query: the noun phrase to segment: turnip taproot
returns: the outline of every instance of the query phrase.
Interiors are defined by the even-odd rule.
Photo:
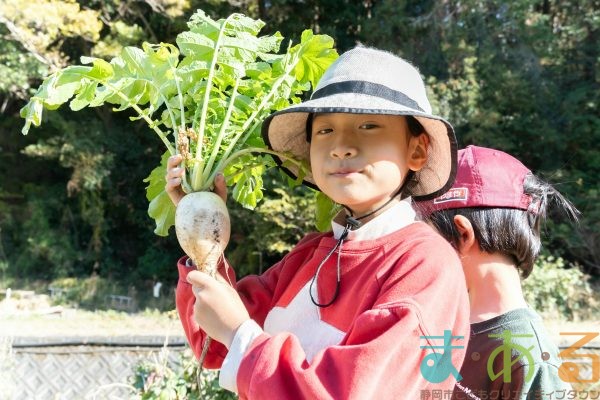
[[[219,262],[229,241],[230,235],[230,220],[227,208],[220,196],[212,192],[203,191],[188,194],[179,201],[176,208],[175,221],[176,234],[181,247],[194,263],[197,269],[207,273],[212,277],[216,277]],[[199,359],[198,383],[201,388],[200,374],[212,339],[207,335]]]

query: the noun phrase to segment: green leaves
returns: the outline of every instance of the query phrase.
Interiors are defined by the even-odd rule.
[[[84,64],[92,63],[93,65],[92,69],[88,73],[90,77],[99,79],[100,80],[109,78],[113,76],[114,72],[113,68],[111,64],[101,59],[88,57],[82,57],[80,61]]]
[[[259,201],[263,198],[263,181],[262,177],[267,168],[274,166],[273,160],[267,156],[259,156],[248,155],[239,158],[237,162],[229,165],[225,172],[228,186],[233,186],[232,197],[246,208],[254,209]]]
[[[260,133],[261,121],[272,112],[301,101],[302,94],[314,87],[325,70],[338,57],[330,37],[304,30],[300,44],[289,46],[286,54],[278,53],[283,37],[279,34],[258,36],[265,23],[237,13],[216,22],[199,9],[188,22],[189,30],[178,34],[175,45],[166,43],[155,44],[143,43],[142,48],[126,47],[109,62],[98,58],[82,57],[82,65],[66,67],[47,77],[20,114],[25,120],[23,134],[27,133],[32,125],[41,125],[43,109],[55,109],[68,102],[73,111],[110,104],[114,111],[132,109],[137,115],[132,120],[143,119],[165,144],[168,154],[183,153],[185,159],[187,191],[209,190],[217,171],[225,171],[228,183],[233,186],[233,198],[247,208],[254,208],[262,196],[262,173],[273,164],[270,157],[250,156],[266,149]],[[156,234],[165,235],[173,222],[174,208],[163,190],[165,170],[163,165],[154,170],[146,180],[150,214],[157,222]]]
[[[313,88],[315,87],[323,73],[332,62],[337,58],[338,54],[333,48],[333,39],[325,35],[313,35],[312,30],[306,30],[302,32],[300,48],[291,50],[297,53],[300,59],[294,70],[295,78],[301,82],[310,82]]]
[[[340,210],[340,206],[334,202],[322,192],[318,191],[315,195],[316,199],[316,226],[319,231],[327,231],[331,229],[331,221]]]
[[[162,157],[160,165],[154,169],[148,177],[143,180],[148,183],[146,190],[146,196],[149,202],[148,214],[155,219],[156,223],[155,233],[160,236],[167,236],[169,228],[174,225],[175,219],[175,207],[164,188],[167,162],[170,153],[165,152]]]

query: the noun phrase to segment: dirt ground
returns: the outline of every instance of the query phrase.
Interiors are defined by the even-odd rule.
[[[175,311],[166,313],[152,312],[146,312],[130,313],[110,310],[94,312],[57,305],[53,305],[48,296],[21,291],[12,294],[8,300],[5,296],[0,302],[0,336],[10,337],[91,336],[183,336],[183,331]]]
[[[140,314],[129,314],[122,312],[93,312],[77,310],[66,310],[61,314],[38,315],[4,316],[0,315],[0,336],[19,337],[84,336],[88,337],[95,336],[183,336],[181,325],[175,314],[171,316],[139,313]]]
[[[66,310],[62,314],[9,316],[0,314],[0,336],[14,337],[85,336],[183,336],[184,334],[177,316],[175,313],[157,315],[145,313],[131,314],[120,312],[93,312],[77,310]],[[573,345],[583,335],[565,335],[566,332],[586,333],[591,332],[599,334],[589,344],[600,347],[600,320],[594,321],[570,322],[545,320],[545,326],[557,345],[565,347]]]

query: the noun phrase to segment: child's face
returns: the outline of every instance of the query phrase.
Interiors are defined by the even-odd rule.
[[[318,114],[313,118],[310,152],[312,176],[320,190],[336,202],[347,206],[357,215],[364,214],[375,209],[386,202],[392,195],[396,194],[410,169],[417,171],[425,164],[427,153],[427,138],[425,134],[414,137],[410,135],[404,116],[339,113]]]

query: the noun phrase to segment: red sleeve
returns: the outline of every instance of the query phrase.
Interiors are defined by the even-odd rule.
[[[255,275],[249,275],[237,282],[234,270],[226,261],[219,266],[219,273],[227,279],[236,288],[252,319],[262,327],[267,314],[271,308],[273,292],[279,278],[280,268],[286,261],[287,256],[259,276]],[[199,327],[194,318],[194,309],[195,297],[192,291],[192,287],[186,280],[187,274],[194,269],[186,266],[187,257],[183,257],[178,260],[179,279],[176,290],[176,307],[189,344],[197,359],[201,354],[206,335]],[[219,369],[227,353],[227,347],[213,340],[204,363],[205,368]],[[299,242],[296,247],[300,247],[317,235],[309,234]]]
[[[197,359],[201,354],[206,335],[199,327],[194,318],[194,309],[195,297],[192,291],[192,285],[187,282],[186,278],[189,272],[194,270],[194,267],[186,267],[187,255],[178,260],[178,266],[179,278],[176,290],[176,307],[185,333],[189,344]],[[219,342],[213,341],[203,365],[208,368],[220,368],[222,361],[227,353],[227,348]],[[228,274],[224,273],[225,269],[228,273],[231,268],[227,268],[226,264],[223,263],[219,269],[222,274],[235,281],[235,277],[232,271]]]
[[[279,269],[277,264],[260,276],[251,275],[241,279],[236,288],[252,319],[262,326],[271,305],[272,288],[277,282]],[[194,309],[195,297],[192,291],[192,286],[186,280],[187,274],[194,269],[184,265],[188,257],[183,257],[178,261],[179,279],[176,291],[176,307],[189,344],[197,359],[201,355],[206,335],[200,328],[194,318]],[[219,342],[212,341],[204,363],[205,368],[219,369],[227,353],[227,348]],[[231,267],[224,263],[220,266],[219,271],[222,275],[228,278],[232,285],[236,285],[235,275]]]
[[[459,260],[451,248],[436,240],[433,246],[424,246],[409,258],[400,260],[403,264],[402,273],[382,277],[380,296],[374,308],[357,315],[340,345],[331,346],[318,353],[309,364],[296,336],[284,332],[273,336],[264,334],[255,339],[243,358],[237,377],[237,383],[240,399],[284,398],[289,399],[397,399],[419,399],[422,390],[452,390],[456,381],[452,374],[440,383],[429,382],[422,376],[421,365],[424,357],[432,352],[431,346],[443,346],[444,340],[434,339],[430,336],[443,336],[445,330],[450,330],[453,336],[464,336],[461,340],[452,341],[451,345],[462,347],[444,351],[444,357],[451,356],[451,363],[458,374],[464,358],[469,331],[467,293]],[[408,291],[414,293],[409,296],[397,296]],[[406,263],[412,263],[407,272]]]

